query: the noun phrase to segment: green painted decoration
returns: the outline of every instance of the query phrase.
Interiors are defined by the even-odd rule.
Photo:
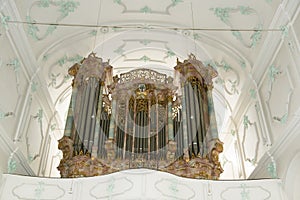
[[[65,64],[69,62],[73,64],[78,63],[83,59],[83,57],[77,54],[77,55],[70,57],[66,56],[66,55],[60,58],[57,62],[57,64],[61,67]]]
[[[46,8],[50,6],[50,0],[40,0],[39,3],[39,5],[37,6],[41,7]]]
[[[152,41],[145,39],[143,40],[141,40],[140,43],[144,45],[145,46],[146,46],[152,42]]]
[[[221,85],[225,84],[225,82],[222,78],[218,77],[217,78],[215,81],[216,84],[220,84]]]
[[[61,13],[61,18],[64,18],[69,15],[70,12],[74,12],[76,8],[80,5],[80,3],[72,0],[65,1],[63,0],[57,3],[58,7],[59,5],[59,10]]]
[[[231,7],[219,8],[221,7],[214,8],[210,8],[210,10],[214,12],[214,15],[218,18],[224,23],[229,26],[229,27],[234,29],[233,26],[230,21],[230,15],[238,12],[242,15],[252,15],[254,14],[258,16],[256,10],[248,6],[239,6],[235,7]],[[254,32],[253,33],[250,37],[250,43],[246,41],[243,37],[241,32],[236,30],[232,31],[232,35],[238,40],[245,46],[248,48],[252,48],[257,46],[258,42],[261,40],[262,36],[262,29],[263,25],[259,22],[254,28]]]
[[[269,68],[269,70],[268,74],[269,78],[271,81],[272,84],[275,80],[277,75],[281,73],[281,72],[278,68],[273,65],[272,64]]]
[[[109,194],[111,200],[111,197],[114,191],[115,187],[115,179],[113,178],[111,178],[110,182],[106,188],[106,190]]]
[[[256,26],[254,33],[250,36],[251,42],[250,46],[251,48],[256,47],[259,41],[261,40],[262,36],[262,30],[261,32],[262,28],[262,24],[259,24],[257,28]]]
[[[50,55],[46,54],[42,56],[44,57],[41,59],[45,62],[48,60],[49,56]]]
[[[37,113],[35,117],[36,118],[37,118],[39,123],[42,123],[43,115],[43,109],[40,108]]]
[[[211,60],[207,60],[203,62],[205,66],[211,65],[210,66],[217,70],[218,67],[217,66],[215,62],[216,61]]]
[[[238,85],[238,81],[236,80],[233,81],[233,80],[228,79],[228,81],[231,85],[231,86],[230,90],[232,94],[239,94],[239,92],[237,88]]]
[[[55,124],[51,124],[50,128],[50,132],[51,130],[53,132],[56,128],[57,124],[53,123]]]
[[[193,36],[194,41],[195,40],[199,40],[201,37],[198,33],[194,33]]]
[[[230,24],[229,20],[229,16],[231,16],[228,14],[234,10],[233,8],[210,8],[211,11],[213,11],[215,16],[219,18],[220,18],[221,21],[228,25]]]
[[[275,163],[271,162],[271,164],[270,162],[267,168],[267,170],[269,174],[271,177],[272,178],[278,178],[277,173],[276,167]]]
[[[168,186],[169,190],[174,194],[172,195],[176,195],[179,191],[178,186],[178,181],[176,179],[172,179],[169,188]]]
[[[51,77],[50,75],[51,80],[49,84],[48,83],[48,87],[52,86],[50,87],[55,87],[57,82],[57,79],[60,75],[60,73],[56,74],[51,73]]]
[[[239,62],[241,67],[244,69],[246,68],[246,64],[244,60],[240,60]]]
[[[282,124],[286,124],[288,117],[288,113],[286,113],[280,117],[274,116],[273,119],[281,123]]]
[[[62,0],[58,1],[46,0],[40,0],[36,5],[40,8],[46,9],[51,7],[49,6],[52,6],[57,7],[60,14],[60,16],[55,20],[56,24],[69,15],[69,13],[74,12],[76,8],[77,9],[80,4],[80,3],[73,0],[66,0],[68,1]],[[30,9],[27,16],[26,15],[26,20],[28,24],[27,31],[28,35],[32,37],[32,39],[36,40],[36,41],[45,39],[45,38],[51,34],[57,29],[57,25],[49,25],[46,30],[42,35],[37,25],[35,24],[37,20],[32,19],[31,16],[31,7]]]
[[[286,25],[282,26],[280,26],[280,28],[281,32],[284,37],[287,37],[289,33],[289,27]]]
[[[245,189],[247,188],[245,184],[241,184],[242,192],[240,193],[241,195],[241,199],[244,200],[250,200],[250,195],[249,197],[250,191]]]
[[[114,3],[121,4],[123,2],[120,0],[113,0]]]
[[[232,136],[235,136],[236,135],[236,131],[233,129],[231,129],[231,132],[230,132]]]
[[[172,0],[172,6],[175,6],[180,3],[184,1],[182,0]]]
[[[94,36],[98,35],[97,34],[97,30],[93,30],[89,32],[89,35]]]
[[[37,37],[37,32],[39,32],[39,30],[37,26],[33,24],[37,21],[32,20],[30,16],[26,16],[26,20],[28,23],[28,27],[27,31],[28,35],[32,37],[35,40],[39,40],[38,35]]]
[[[276,178],[274,179],[278,178],[277,172],[277,168],[276,163],[274,158],[271,154],[269,150],[268,149],[267,154],[270,158],[271,160],[272,161],[268,164],[267,169],[267,170],[271,178]]]
[[[33,81],[31,84],[31,91],[32,93],[36,92],[38,87],[38,83]]]
[[[227,62],[223,60],[222,62],[221,60],[221,64],[225,72],[227,72],[233,68],[227,63]]]
[[[64,74],[63,83],[65,83],[73,77],[68,74],[66,74],[65,76]]]
[[[238,6],[235,8],[231,7],[219,8],[221,7],[214,8],[210,8],[211,11],[213,11],[215,16],[218,17],[221,21],[230,26],[231,26],[230,19],[229,21],[230,15],[231,13],[240,12],[240,14],[244,15],[248,15],[256,13],[256,11],[252,8],[248,6]]]
[[[251,124],[250,120],[249,120],[247,115],[244,115],[243,122],[244,128],[247,129],[248,129],[249,125],[251,125]]]
[[[10,19],[10,17],[2,14],[0,12],[0,18],[1,24],[7,31],[8,27],[8,23],[7,23]]]
[[[249,90],[250,96],[252,99],[256,99],[256,90],[252,88]]]
[[[114,51],[115,53],[119,55],[124,55],[122,54],[126,51],[122,48],[124,48],[125,44],[122,45],[115,50]]]
[[[242,37],[242,35],[240,31],[232,31],[232,35],[237,39],[240,40],[244,39]]]
[[[6,112],[0,111],[0,119],[3,119],[10,116],[14,115],[14,113],[12,112]]]
[[[150,58],[145,55],[139,59],[142,61],[147,62],[151,60]]]
[[[144,14],[151,13],[152,12],[151,8],[150,8],[147,6],[146,6],[140,9],[141,14],[142,13],[146,13]]]
[[[11,60],[11,62],[6,65],[8,66],[12,66],[14,71],[15,72],[19,71],[20,67],[20,64],[19,59],[15,58],[16,59]]]
[[[251,8],[248,6],[238,6],[238,8],[241,14],[244,15],[249,15],[255,13],[255,10]]]
[[[49,25],[45,33],[41,36],[38,35],[39,31],[40,31],[38,27],[35,25],[36,21],[34,20],[29,16],[28,17],[27,15],[26,20],[28,23],[27,32],[29,36],[31,36],[32,39],[36,40],[36,41],[45,39],[47,36],[51,34],[56,30],[57,26],[55,25]]]
[[[33,191],[35,192],[35,196],[37,200],[41,200],[42,195],[45,190],[45,186],[44,188],[45,183],[41,181],[40,183],[39,181],[37,188]]]
[[[10,157],[8,161],[8,167],[7,165],[8,171],[8,173],[11,174],[15,172],[17,168],[17,164],[15,160],[11,157]]]
[[[167,49],[166,53],[166,57],[169,58],[174,57],[176,55],[171,49],[167,48],[166,51]]]

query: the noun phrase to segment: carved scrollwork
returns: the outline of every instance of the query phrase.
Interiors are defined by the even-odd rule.
[[[167,83],[167,76],[164,74],[159,73],[155,71],[147,69],[136,69],[138,70],[133,70],[127,73],[121,74],[120,77],[120,83],[123,83],[132,81],[136,79],[150,80],[150,81],[163,83]]]

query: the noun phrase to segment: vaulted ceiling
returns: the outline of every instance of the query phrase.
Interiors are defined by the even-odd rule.
[[[71,92],[71,77],[67,74],[68,68],[93,51],[105,60],[110,60],[110,64],[114,67],[114,74],[120,74],[139,67],[149,68],[172,76],[177,57],[181,61],[186,59],[191,52],[206,65],[210,65],[217,69],[219,77],[214,80],[215,87],[214,96],[218,124],[220,132],[226,131],[227,122],[231,120],[232,113],[237,113],[243,99],[254,98],[261,78],[264,74],[267,64],[276,48],[274,44],[279,42],[286,35],[290,20],[286,10],[290,13],[296,13],[299,1],[261,0],[201,0],[60,0],[16,0],[9,5],[12,17],[6,20],[4,16],[9,14],[1,13],[3,23],[13,24],[18,31],[12,36],[16,43],[22,43],[27,54],[36,65],[30,68],[41,78],[45,80],[44,89],[49,91],[50,97],[61,117],[65,118]],[[220,136],[225,140],[226,136]]]

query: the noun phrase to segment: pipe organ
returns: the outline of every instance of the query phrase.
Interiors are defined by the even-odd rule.
[[[69,70],[69,74],[73,76],[71,103],[69,107],[64,136],[59,141],[59,148],[63,153],[63,157],[58,167],[62,177],[74,177],[103,175],[122,170],[136,168],[149,168],[172,173],[183,177],[205,179],[217,179],[223,171],[219,161],[218,156],[223,150],[222,142],[218,139],[218,135],[213,103],[212,94],[213,83],[212,79],[217,76],[217,72],[210,66],[205,66],[191,54],[188,59],[181,62],[177,60],[177,64],[174,68],[174,77],[168,77],[164,74],[148,69],[139,68],[122,74],[113,76],[113,67],[92,53],[80,63],[73,65]]]

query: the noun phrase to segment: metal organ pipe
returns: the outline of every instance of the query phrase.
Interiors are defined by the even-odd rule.
[[[116,108],[117,104],[116,106],[116,101],[115,97],[113,97],[112,102],[112,107],[110,120],[109,129],[109,139],[114,139],[114,138],[115,130],[114,132],[115,124]]]
[[[167,112],[168,110],[167,114],[168,124],[168,140],[174,140],[173,126],[172,115],[172,97],[168,97]]]
[[[203,108],[205,104],[203,103],[205,103],[203,98],[201,92],[202,89],[198,90],[198,96],[200,108],[200,116],[199,114],[200,118],[200,132],[198,136],[198,138],[200,146],[200,155],[204,156],[204,146],[203,142],[205,139],[206,129],[205,125],[204,110]]]
[[[158,115],[159,117],[158,108],[158,97],[156,97],[156,136],[155,134],[156,140],[156,160],[158,157],[158,147],[159,143],[158,142],[159,124]]]
[[[186,100],[185,96],[186,96],[185,86],[183,86],[182,91],[182,124],[183,140],[183,151],[185,151],[188,147],[188,136],[187,119],[187,109]]]
[[[126,146],[128,131],[128,122],[129,106],[129,100],[130,99],[126,100],[125,116],[124,132],[124,136],[123,151],[123,159],[125,159],[126,151]]]
[[[193,154],[196,154],[196,152],[195,148],[194,143],[196,136],[196,128],[195,117],[196,113],[195,112],[195,107],[198,106],[194,104],[196,104],[194,96],[194,92],[191,83],[189,83],[188,86],[188,97],[190,105],[190,117],[191,133],[189,134],[190,136],[190,141],[191,149]]]
[[[116,99],[112,101],[115,101],[115,105],[113,106],[115,106],[114,110],[115,114],[113,116],[113,114],[110,116],[114,118],[110,118],[114,120],[112,123],[113,129],[113,136],[114,134],[113,138],[116,145],[117,147],[117,145],[120,141],[120,132],[118,126],[118,119],[119,105],[117,99]],[[119,148],[116,148],[116,153],[118,157],[119,152]]]
[[[195,109],[194,111],[195,129],[195,136],[193,142],[194,150],[196,155],[198,155],[200,151],[199,137],[200,131],[200,121],[199,121],[200,119],[199,114],[200,116],[199,110],[200,106],[198,96],[198,89],[197,85],[194,85],[193,90],[193,96]]]
[[[100,128],[101,124],[102,103],[102,91],[103,87],[100,80],[99,84],[98,99],[97,97],[98,102],[97,105],[96,118],[96,122],[94,130],[93,146],[92,151],[92,156],[94,157],[98,157],[99,138],[99,135],[102,133],[100,132],[101,126]]]
[[[95,92],[96,87],[95,86],[97,81],[96,78],[92,77],[91,79],[90,77],[87,83],[88,92],[88,96],[86,104],[86,113],[84,130],[83,143],[85,151],[86,154],[90,149],[89,147],[90,141],[89,143],[90,137],[90,135],[93,133],[90,131],[95,129],[91,127],[93,122],[93,116],[92,118],[93,112],[94,109],[95,111],[95,103],[94,105],[96,90]]]
[[[89,130],[88,142],[88,146],[87,148],[90,154],[92,152],[92,148],[94,141],[94,137],[96,133],[95,132],[96,118],[98,105],[99,87],[100,87],[99,80],[95,78],[93,78],[94,80],[93,79],[92,91],[91,91],[93,95],[91,99],[92,106],[91,107],[91,124]]]
[[[188,88],[189,83],[187,83],[184,88],[185,90],[185,95],[187,110],[187,119],[186,117],[187,123],[187,146],[189,154],[189,157],[191,152],[190,146],[192,142],[192,137],[191,133],[192,135],[191,124],[191,104],[189,96],[190,96],[189,92],[189,88]]]
[[[83,153],[84,149],[83,145],[84,135],[84,127],[86,119],[87,111],[86,113],[87,108],[88,96],[89,92],[87,88],[86,82],[83,82],[83,83],[80,87],[84,88],[81,90],[83,94],[81,97],[82,97],[80,100],[80,107],[78,115],[78,120],[77,124],[78,124],[77,130],[78,134],[78,139],[77,144],[79,148],[78,151],[82,153]]]
[[[133,130],[132,143],[132,147],[131,151],[134,156],[134,148],[135,138],[135,134],[136,130],[135,132],[136,126],[136,100],[134,97],[134,101],[133,110],[134,108],[133,113],[133,119],[134,117],[133,122]]]
[[[150,148],[151,132],[151,100],[149,97],[148,104],[148,118],[147,125],[148,123],[147,129],[148,127],[147,132],[147,152],[148,156],[147,154],[147,159],[150,160],[150,152],[151,146]]]

